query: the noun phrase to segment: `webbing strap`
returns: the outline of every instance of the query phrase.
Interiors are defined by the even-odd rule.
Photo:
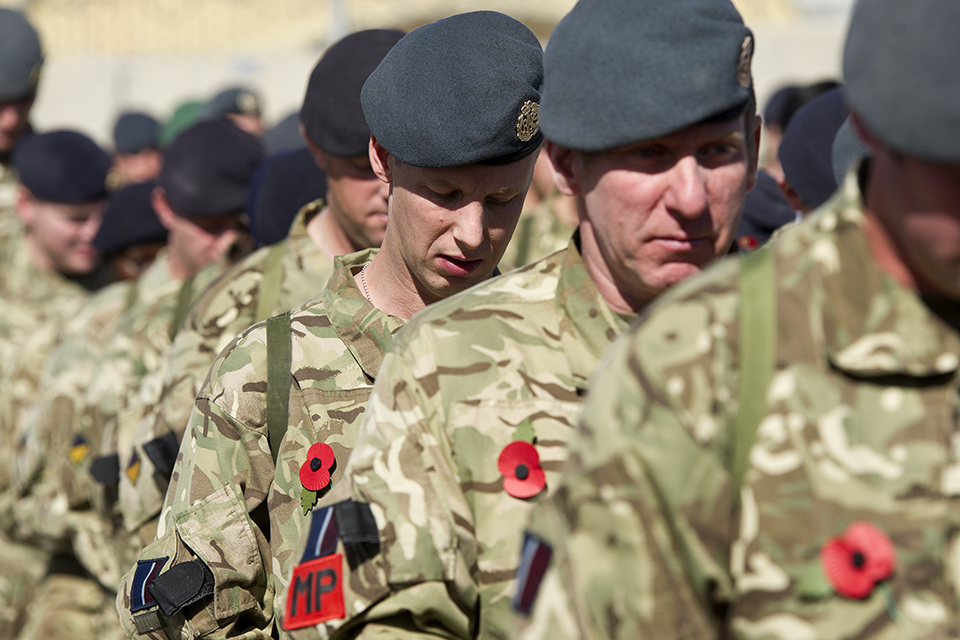
[[[279,297],[283,271],[281,264],[282,260],[283,250],[286,245],[284,240],[271,246],[264,261],[263,277],[260,285],[258,301],[255,312],[254,324],[260,322],[270,317],[278,301]]]
[[[774,251],[768,247],[741,258],[738,281],[740,305],[739,354],[739,385],[734,437],[734,456],[731,473],[735,486],[740,487],[749,464],[749,456],[759,423],[767,412],[766,396],[775,368],[777,317]]]
[[[276,463],[280,444],[286,432],[288,423],[291,365],[292,361],[292,344],[290,310],[283,314],[269,318],[266,323],[267,337],[267,411],[266,415],[268,440],[274,463]]]
[[[169,334],[171,341],[175,338],[179,330],[189,311],[193,297],[194,282],[195,276],[190,276],[182,285],[180,290],[176,309],[169,328]]]

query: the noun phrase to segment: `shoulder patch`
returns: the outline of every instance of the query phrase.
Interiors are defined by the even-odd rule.
[[[345,608],[342,583],[343,577],[343,554],[335,554],[324,557],[320,557],[298,565],[294,570],[288,589],[285,614],[282,627],[287,631],[293,630],[345,617]]]
[[[552,549],[543,539],[525,531],[520,563],[517,573],[517,583],[516,592],[511,603],[513,609],[528,616],[538,593],[540,585],[548,567],[552,554]]]
[[[169,559],[169,556],[155,559],[139,560],[132,580],[130,596],[130,613],[136,613],[157,604],[148,588],[158,576],[163,567]]]
[[[338,539],[338,527],[333,507],[326,507],[313,513],[307,540],[301,563],[305,563],[318,558],[330,555],[335,551]]]
[[[115,453],[113,454],[99,457],[94,459],[91,464],[90,473],[98,483],[108,485],[119,483],[120,473],[119,455]]]
[[[167,572],[156,578],[148,588],[165,616],[170,617],[174,616],[184,607],[195,603],[214,594],[214,577],[209,567],[202,561],[198,559],[173,565]]]

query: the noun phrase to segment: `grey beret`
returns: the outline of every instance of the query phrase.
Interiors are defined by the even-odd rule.
[[[848,113],[844,102],[841,88],[837,87],[819,96],[798,110],[787,126],[778,150],[778,155],[787,182],[809,207],[816,208],[828,200],[838,187],[839,182],[835,180],[833,168],[833,142]]]
[[[310,140],[326,152],[334,155],[347,157],[366,156],[371,133],[361,107],[360,94],[365,81],[381,62],[389,50],[405,35],[402,31],[378,29],[351,34],[333,45],[318,62],[311,74],[300,114],[301,121]]]
[[[541,142],[537,114],[543,77],[541,45],[531,31],[513,18],[496,12],[480,11],[449,17],[416,29],[398,42],[364,84],[361,94],[362,107],[372,133],[389,152],[404,163],[420,167],[439,168],[484,163],[503,163],[518,160],[536,150]]]
[[[544,56],[545,77],[540,119],[545,137],[572,150],[598,151],[656,138],[708,119],[741,113],[753,91],[750,69],[754,39],[730,0],[581,0],[553,31]]]
[[[251,89],[243,87],[233,87],[222,91],[215,95],[203,108],[200,115],[200,119],[206,120],[219,118],[227,114],[239,114],[260,115],[262,109],[261,100],[258,94]]]
[[[870,155],[869,149],[858,137],[852,124],[852,119],[848,116],[837,132],[832,144],[831,155],[831,161],[834,177],[838,185],[842,185],[846,174],[849,170],[851,165]]]
[[[137,112],[125,112],[118,117],[113,130],[114,145],[117,152],[125,154],[134,153],[151,148],[155,149],[159,147],[158,139],[160,131],[160,126],[158,121],[148,114]]]
[[[956,0],[859,0],[854,9],[844,51],[843,69],[849,103],[870,131],[893,149],[908,155],[934,161],[951,163],[960,162],[960,21],[960,3]]]
[[[30,96],[36,89],[39,79],[43,58],[39,37],[36,31],[23,15],[13,10],[0,8],[0,100],[13,100]]]

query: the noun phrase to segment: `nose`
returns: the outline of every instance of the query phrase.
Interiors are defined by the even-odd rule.
[[[482,204],[475,202],[470,202],[455,212],[456,219],[454,225],[454,238],[463,249],[474,251],[482,246],[486,238],[485,219],[485,213]]]
[[[706,186],[702,169],[694,156],[684,156],[670,169],[668,178],[669,182],[664,198],[665,204],[670,211],[687,218],[696,218],[706,210],[708,202]]]

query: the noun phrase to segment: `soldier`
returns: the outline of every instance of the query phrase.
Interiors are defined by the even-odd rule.
[[[38,34],[31,24],[18,12],[5,8],[0,8],[0,238],[16,233],[19,227],[14,211],[14,204],[16,197],[16,178],[10,164],[13,147],[30,132],[29,113],[33,105],[43,61],[42,49]]]
[[[252,89],[245,87],[232,87],[221,91],[208,101],[203,107],[199,114],[199,120],[213,120],[224,119],[234,124],[242,130],[261,138],[264,134],[264,127],[262,119],[262,102],[260,96]]]
[[[749,73],[752,37],[729,1],[584,0],[557,26],[546,50],[541,124],[560,190],[577,198],[581,226],[565,250],[424,310],[407,325],[385,356],[348,469],[334,511],[342,549],[353,569],[334,585],[346,606],[296,637],[402,634],[401,628],[460,638],[505,636],[509,629],[523,527],[534,498],[557,483],[569,436],[589,378],[607,345],[663,290],[694,274],[729,249],[745,195],[755,179],[758,128]],[[287,597],[303,603],[311,566],[340,570],[341,556],[328,544],[307,544]],[[330,580],[314,582],[314,590],[331,588]]]
[[[159,149],[160,124],[149,114],[137,112],[124,112],[118,117],[113,130],[115,157],[112,177],[118,186],[156,180],[162,166],[162,153]]]
[[[278,626],[286,578],[296,560],[293,554],[318,497],[329,492],[342,475],[384,351],[403,322],[426,305],[491,277],[518,219],[541,140],[528,106],[539,102],[543,55],[536,37],[520,23],[500,13],[476,12],[444,19],[410,32],[390,51],[362,88],[362,106],[371,130],[369,159],[379,179],[391,186],[389,222],[381,251],[369,250],[338,258],[334,274],[322,294],[300,307],[245,332],[218,357],[197,400],[164,504],[158,540],[144,550],[136,567],[126,575],[118,605],[128,634],[229,637],[288,637]],[[286,627],[297,626],[296,617],[287,618]]]
[[[328,201],[317,200],[303,207],[293,223],[287,240],[253,253],[214,282],[193,306],[157,373],[144,380],[145,416],[137,421],[136,431],[122,437],[131,444],[121,451],[120,468],[136,467],[140,470],[120,475],[120,509],[126,526],[132,531],[158,516],[179,446],[195,398],[211,364],[223,348],[244,329],[306,301],[318,293],[333,272],[333,257],[380,246],[386,224],[388,186],[375,177],[367,154],[370,132],[359,103],[362,84],[404,33],[393,30],[368,30],[345,37],[323,56],[311,74],[301,112],[303,135],[308,142],[313,162],[327,169]],[[158,398],[152,397],[151,385],[159,392]]]
[[[859,0],[854,9],[843,58],[846,94],[858,132],[873,156],[848,172],[841,191],[802,222],[782,232],[762,251],[721,266],[672,294],[613,350],[595,381],[560,489],[536,511],[530,548],[537,576],[550,547],[553,554],[528,629],[533,638],[947,638],[958,634],[958,497],[960,493],[957,392],[960,345],[957,304],[960,299],[960,102],[960,43],[953,27],[960,22],[960,5],[951,0]]]

